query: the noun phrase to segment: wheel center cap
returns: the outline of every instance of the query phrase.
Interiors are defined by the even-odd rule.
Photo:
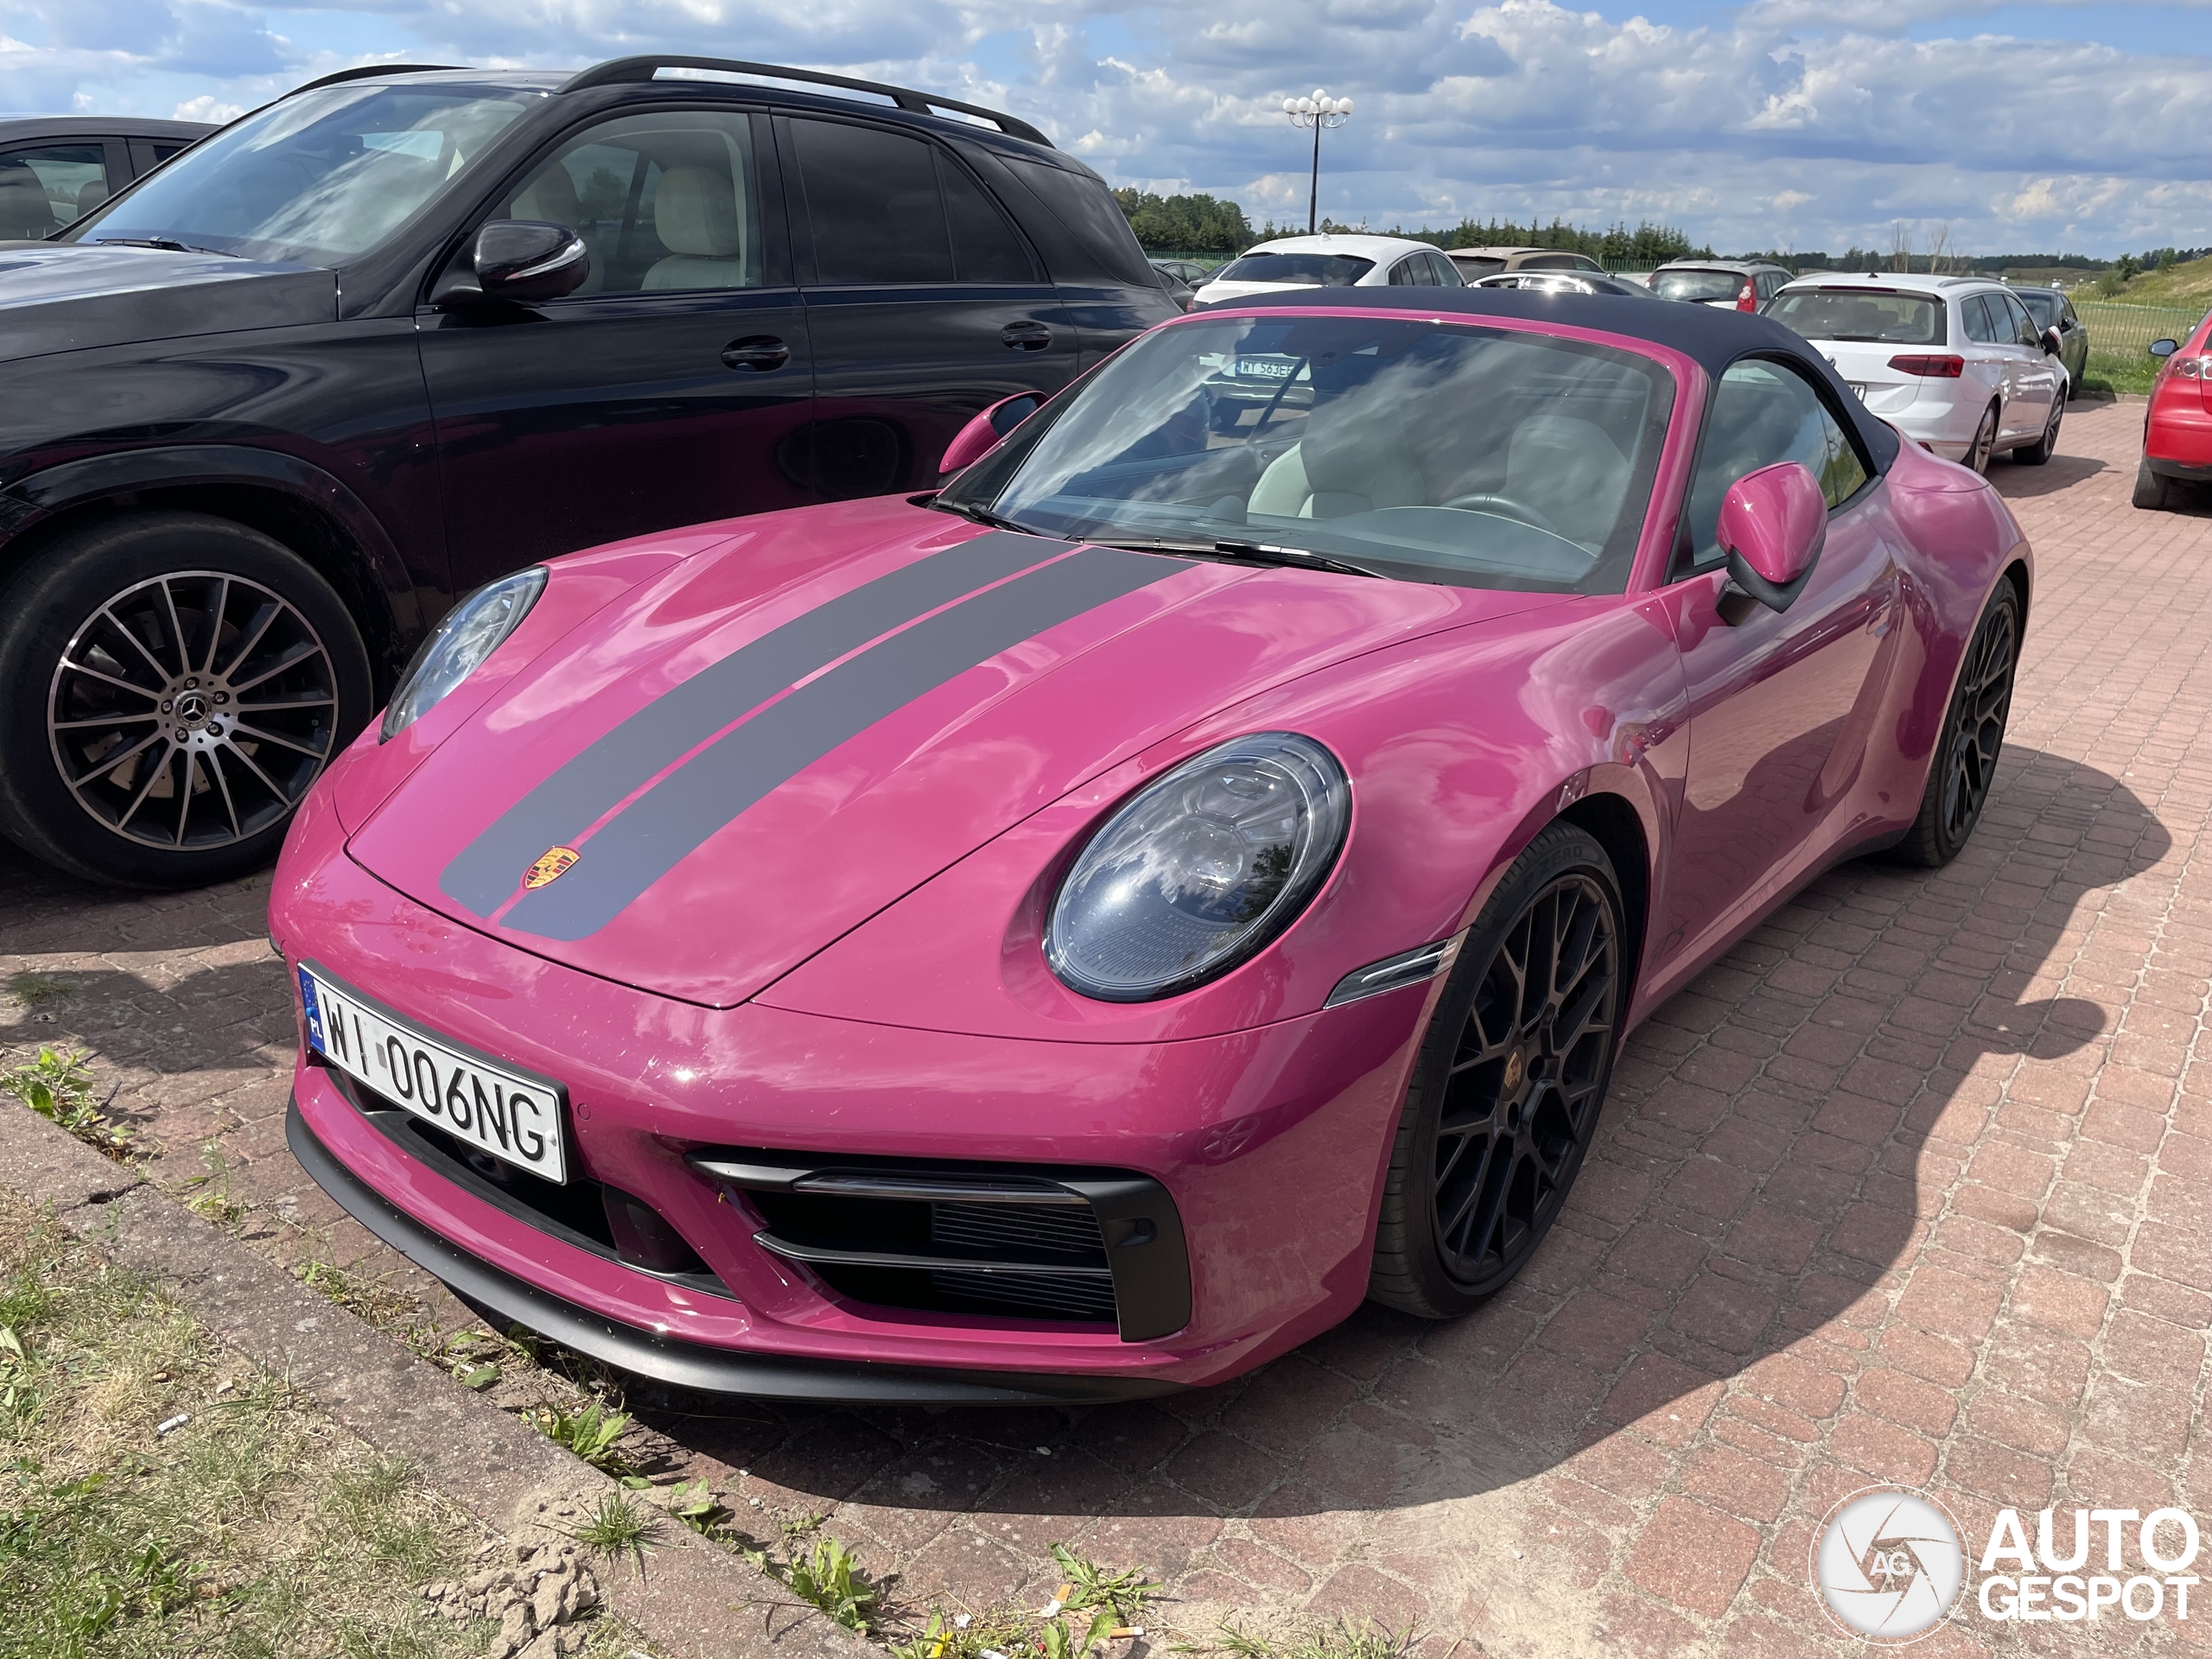
[[[1527,1075],[1527,1065],[1523,1054],[1516,1049],[1510,1057],[1506,1064],[1503,1082],[1503,1091],[1510,1094],[1518,1090]]]
[[[204,724],[211,713],[211,706],[205,695],[196,692],[188,692],[176,700],[175,711],[180,724],[195,728]]]

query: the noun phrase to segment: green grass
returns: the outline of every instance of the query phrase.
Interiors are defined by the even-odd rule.
[[[1226,1623],[1221,1625],[1212,1643],[1177,1647],[1176,1652],[1198,1654],[1227,1654],[1236,1659],[1405,1659],[1414,1639],[1411,1630],[1397,1633],[1370,1624],[1354,1626],[1340,1620],[1325,1626],[1312,1627],[1298,1636],[1281,1642],[1251,1637]]]
[[[423,1582],[462,1570],[481,1533],[411,1474],[340,1433],[302,1395],[222,1350],[190,1319],[10,1199],[0,1203],[0,1659],[458,1659],[480,1651],[490,1631],[433,1618],[418,1595]]]
[[[2134,289],[2148,279],[2139,279],[2125,299],[2107,300],[2076,296],[2073,302],[2089,334],[2090,350],[2083,383],[2087,390],[2148,392],[2158,363],[2146,350],[2152,340],[2161,338],[2184,339],[2202,318],[2205,308],[2138,303],[2133,297]]]

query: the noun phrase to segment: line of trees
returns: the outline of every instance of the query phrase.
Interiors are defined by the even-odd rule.
[[[1112,193],[1147,252],[1233,256],[1257,239],[1240,204],[1202,194],[1165,196],[1124,188]]]

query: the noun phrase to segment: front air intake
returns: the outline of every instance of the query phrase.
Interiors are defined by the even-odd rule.
[[[1179,1215],[1164,1185],[1129,1172],[1056,1166],[944,1163],[742,1149],[709,1149],[690,1154],[690,1167],[739,1193],[764,1224],[753,1236],[760,1248],[805,1267],[838,1295],[876,1306],[984,1314],[1014,1319],[1114,1325],[1124,1341],[1150,1341],[1180,1330],[1190,1319],[1189,1270]]]

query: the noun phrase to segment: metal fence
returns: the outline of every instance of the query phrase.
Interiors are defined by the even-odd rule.
[[[2146,348],[2158,339],[2185,340],[2205,315],[2202,308],[2148,305],[2075,295],[2072,297],[2075,311],[2088,331],[2089,345],[2087,374],[2089,382],[2104,382],[2118,391],[2149,391],[2157,365]]]

